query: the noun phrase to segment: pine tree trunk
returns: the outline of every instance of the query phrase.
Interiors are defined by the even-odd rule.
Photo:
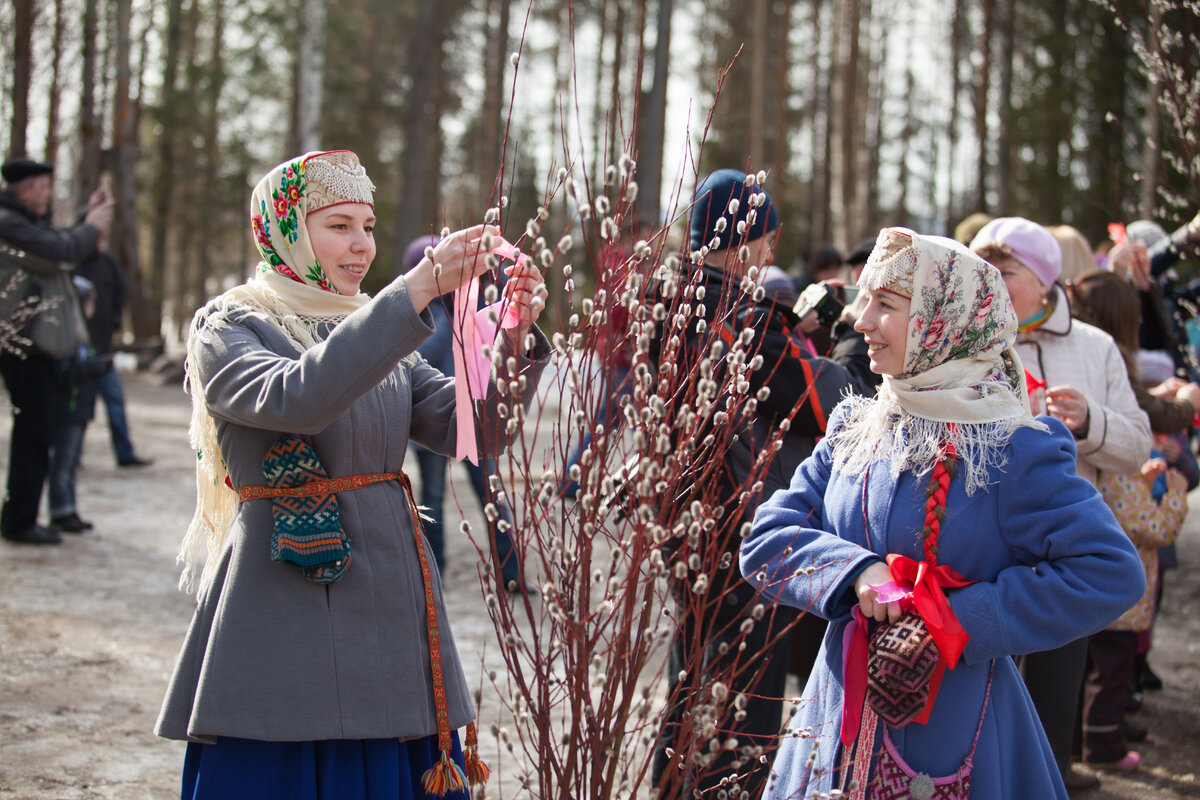
[[[792,63],[790,41],[792,18],[795,0],[784,0],[777,15],[779,24],[778,40],[782,45],[778,50],[778,60],[774,67],[774,108],[769,165],[770,172],[775,181],[782,181],[788,166],[790,149],[788,145],[787,111],[790,105],[791,85],[789,78]]]
[[[950,111],[947,130],[948,156],[947,161],[949,165],[947,184],[948,203],[945,224],[947,231],[953,231],[961,215],[958,202],[955,197],[955,168],[959,136],[960,114],[959,102],[963,91],[962,71],[965,45],[964,29],[966,24],[967,9],[963,3],[958,3],[955,7],[951,30],[951,54],[950,58],[951,86]]]
[[[637,176],[639,187],[638,201],[639,207],[638,219],[645,226],[658,226],[661,221],[660,201],[662,181],[666,110],[667,86],[673,0],[658,0],[653,82],[639,119],[641,145],[638,152],[638,165]]]
[[[161,311],[166,297],[166,279],[168,259],[168,243],[173,210],[177,141],[181,121],[178,81],[183,20],[183,0],[170,0],[167,9],[167,22],[163,47],[162,85],[160,90],[159,121],[161,132],[157,139],[157,168],[152,188],[153,208],[151,243],[151,263],[155,265],[150,283],[149,299],[152,307]]]
[[[497,184],[497,177],[502,171],[500,160],[503,142],[505,94],[509,84],[506,79],[509,74],[509,44],[508,33],[511,15],[511,0],[494,0],[498,17],[496,27],[488,29],[488,45],[492,53],[491,68],[487,70],[485,91],[481,145],[477,167],[479,182],[480,196],[491,198],[493,202],[497,202],[504,189]],[[600,128],[598,121],[595,129]]]
[[[98,54],[97,43],[99,24],[98,0],[86,0],[83,15],[81,54],[81,73],[79,107],[79,152],[73,196],[76,206],[82,206],[89,191],[98,184],[100,169],[100,130],[95,111],[96,107],[95,91]]]
[[[299,152],[308,152],[321,149],[320,129],[321,113],[324,86],[326,5],[324,0],[302,0],[300,12],[300,43],[297,56],[299,61],[296,87],[297,131]]]
[[[1139,189],[1139,216],[1143,219],[1152,219],[1156,217],[1159,164],[1159,151],[1162,135],[1162,111],[1160,107],[1161,85],[1155,72],[1151,70],[1148,80],[1145,103],[1146,129],[1146,136],[1142,146],[1142,168]],[[1147,31],[1147,42],[1150,53],[1161,53],[1159,38],[1162,25],[1162,10],[1159,4],[1151,3],[1149,24]]]
[[[750,69],[748,93],[747,136],[746,146],[752,171],[756,171],[765,167],[765,142],[764,119],[767,113],[766,91],[767,73],[766,59],[770,38],[768,28],[768,0],[750,0],[751,34],[748,42]]]
[[[33,67],[32,44],[33,29],[36,18],[36,0],[13,0],[14,38],[12,72],[12,117],[10,124],[9,157],[28,156],[26,135],[28,124],[28,103]]]
[[[814,110],[812,116],[813,144],[811,151],[811,188],[809,205],[810,219],[809,241],[814,242],[827,240],[830,232],[829,211],[831,201],[832,123],[831,109],[832,105],[833,56],[832,51],[828,61],[829,68],[822,70],[820,57],[814,60]],[[822,0],[813,0],[812,27],[818,37],[815,48],[819,55],[824,48],[822,32],[828,28],[822,24]]]
[[[137,237],[136,135],[134,99],[131,95],[132,73],[131,0],[115,0],[115,33],[116,83],[113,99],[112,129],[114,216],[112,231],[112,250],[117,260],[123,267],[126,278],[127,294],[135,336],[139,338],[154,335],[154,331],[147,330],[145,304],[142,300]]]
[[[63,0],[54,0],[54,22],[51,51],[51,76],[48,100],[47,129],[44,156],[46,162],[53,163],[57,161],[59,146],[59,118],[61,101],[60,90],[60,74],[64,43],[64,23]]]
[[[225,79],[223,52],[224,38],[224,0],[213,0],[212,5],[213,28],[207,67],[208,83],[199,107],[202,121],[200,131],[204,139],[202,160],[203,174],[211,176],[217,174],[221,157],[219,134],[219,102]],[[202,304],[212,292],[207,285],[209,279],[215,275],[213,245],[216,238],[215,215],[212,211],[217,207],[217,186],[215,180],[204,180],[200,192],[200,208],[209,212],[201,214],[197,250],[197,261],[195,295]]]
[[[983,29],[980,36],[979,43],[981,62],[975,87],[975,129],[978,153],[975,202],[975,211],[987,211],[988,165],[988,133],[987,120],[989,85],[991,78],[991,47],[993,32],[993,16],[994,0],[981,0],[981,7],[983,15]]]
[[[832,134],[830,179],[831,189],[830,207],[832,240],[835,246],[844,250],[851,238],[852,219],[857,205],[855,194],[858,187],[857,168],[857,145],[860,135],[858,115],[859,105],[855,96],[858,87],[860,16],[860,0],[842,0],[838,3],[837,20],[834,28],[833,91],[832,113],[834,121]]]
[[[1014,204],[1013,189],[1015,183],[1012,162],[1011,126],[1014,115],[1013,106],[1013,93],[1017,0],[1002,0],[1005,9],[999,29],[1000,45],[999,108],[999,128],[997,136],[997,174],[1004,177],[998,183],[999,209],[1006,213]]]
[[[401,188],[397,212],[397,243],[395,265],[397,273],[403,271],[403,252],[407,243],[423,233],[427,233],[433,223],[432,210],[423,206],[423,200],[426,194],[428,137],[439,133],[440,121],[433,115],[432,86],[434,48],[441,48],[443,32],[435,25],[436,0],[419,0],[417,17],[409,50],[409,94],[402,110],[403,152],[401,160]]]

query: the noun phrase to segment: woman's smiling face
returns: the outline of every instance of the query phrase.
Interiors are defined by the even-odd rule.
[[[871,370],[878,374],[892,376],[903,374],[910,313],[911,298],[884,289],[867,289],[868,302],[853,328],[864,334],[868,349]]]
[[[340,294],[351,296],[357,294],[362,280],[367,273],[376,253],[376,246],[373,236],[375,217],[372,207],[364,203],[341,203],[307,214],[306,225],[314,255],[329,281]]]

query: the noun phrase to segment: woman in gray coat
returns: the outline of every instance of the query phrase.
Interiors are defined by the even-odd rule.
[[[482,274],[494,230],[480,226],[446,236],[416,267],[370,298],[358,290],[375,254],[372,185],[353,152],[311,153],[278,166],[260,181],[251,198],[251,225],[263,260],[251,280],[211,301],[195,316],[188,345],[188,381],[193,400],[192,440],[198,452],[198,508],[182,552],[185,586],[198,585],[198,605],[158,721],[158,735],[188,741],[183,798],[408,798],[447,795],[465,797],[466,783],[487,778],[474,750],[474,711],[445,613],[439,576],[423,534],[403,464],[409,438],[436,452],[452,453],[457,443],[456,386],[415,352],[434,327],[426,305],[435,297]],[[513,324],[495,342],[507,386],[520,387],[527,403],[550,350],[533,323],[544,301],[540,274],[526,262],[510,267],[505,297]],[[493,442],[499,407],[509,396],[492,391],[477,411]],[[460,749],[455,729],[468,725],[467,745]]]

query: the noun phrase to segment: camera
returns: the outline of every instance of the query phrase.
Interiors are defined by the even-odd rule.
[[[844,305],[835,295],[835,288],[823,283],[814,283],[805,288],[793,307],[793,312],[802,320],[811,312],[816,312],[818,321],[822,326],[829,327],[837,320],[844,310]]]

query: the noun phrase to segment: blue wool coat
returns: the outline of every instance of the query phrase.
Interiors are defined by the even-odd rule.
[[[898,752],[913,769],[937,777],[953,774],[969,751],[979,720],[992,659],[996,666],[991,696],[974,760],[971,798],[1066,798],[1065,790],[1035,711],[1011,656],[1052,649],[1103,628],[1139,599],[1144,582],[1136,552],[1091,484],[1076,475],[1074,438],[1058,420],[1041,417],[1049,432],[1023,427],[1011,437],[1003,470],[994,470],[989,488],[967,497],[963,487],[965,470],[959,470],[949,486],[938,558],[975,584],[948,592],[952,609],[971,638],[956,669],[946,672],[929,721],[889,730]],[[842,639],[856,602],[852,579],[868,564],[893,552],[922,559],[920,538],[929,473],[893,475],[888,462],[877,459],[868,470],[849,474],[834,470],[828,437],[795,473],[790,488],[776,492],[755,514],[753,529],[741,548],[741,572],[756,584],[766,575],[764,592],[780,602],[813,612],[831,622],[797,711],[774,762],[770,798],[808,797],[835,787],[833,772],[841,753],[839,735],[843,704]],[[851,398],[833,412],[829,431],[836,432],[849,403],[866,401]],[[873,752],[880,750],[884,725],[881,721]],[[868,527],[864,526],[864,481]]]

